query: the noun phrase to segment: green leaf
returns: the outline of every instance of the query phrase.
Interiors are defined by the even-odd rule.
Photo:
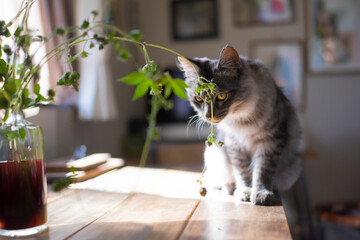
[[[143,67],[142,70],[143,71],[150,74],[152,76],[156,75],[157,71],[158,72],[156,63],[153,61],[151,61]]]
[[[64,36],[67,32],[67,30],[61,27],[57,27],[55,31],[56,34],[62,36]]]
[[[24,128],[19,128],[19,135],[22,140],[25,140],[26,132]]]
[[[178,83],[174,82],[176,81],[171,81],[170,84],[175,94],[176,95],[181,98],[187,100],[187,96],[185,92],[183,87],[179,86]]]
[[[129,34],[129,38],[133,39],[134,40],[138,41],[142,39],[142,35],[140,30],[136,29],[132,30]]]
[[[38,35],[34,36],[35,37],[31,40],[34,42],[39,42],[46,41],[46,37],[41,35]]]
[[[133,100],[135,100],[143,96],[147,93],[150,88],[150,84],[151,80],[149,78],[148,81],[144,81],[137,86],[134,93]]]
[[[118,81],[121,81],[129,85],[136,85],[141,83],[145,80],[147,79],[147,75],[145,73],[141,72],[133,72],[124,77],[119,79]]]
[[[90,13],[95,17],[96,15],[97,17],[99,13],[97,12],[99,11],[94,10]]]
[[[81,53],[81,58],[85,58],[88,57],[88,53],[84,51],[82,52]]]
[[[19,138],[19,133],[15,131],[10,131],[6,133],[9,140],[10,141],[11,141],[16,138]]]
[[[18,90],[21,84],[22,80],[20,79],[15,79],[15,82],[16,90]]]
[[[70,77],[71,81],[74,81],[72,82],[79,80],[80,76],[80,73],[76,72],[71,72]]]
[[[4,74],[6,71],[7,63],[2,59],[0,59],[0,74]]]
[[[76,72],[68,72],[64,73],[57,83],[57,85],[73,86],[73,87],[77,92],[79,88],[79,84],[78,81],[80,77],[80,74]]]
[[[0,90],[0,109],[6,109],[11,101],[11,98],[7,92],[1,89]]]
[[[84,20],[80,27],[80,29],[84,29],[88,28],[90,24],[88,20]]]
[[[7,37],[7,38],[11,36],[11,34],[9,30],[7,29],[9,28],[4,28],[0,30],[0,36],[4,36]]]
[[[24,68],[24,64],[18,64],[16,68],[16,74],[20,75]]]
[[[42,101],[48,101],[44,96],[39,93],[38,92],[37,97],[35,100],[36,103],[38,103]]]
[[[5,21],[1,20],[0,23],[0,36],[10,37],[11,35],[7,27],[11,26],[10,25],[10,23],[6,25]]]
[[[9,45],[4,45],[2,48],[5,53],[9,56],[12,54],[12,51]]]
[[[37,82],[37,84],[35,84],[34,88],[34,92],[35,94],[39,94],[40,92],[40,86]]]
[[[3,28],[6,24],[7,23],[3,20],[0,20],[0,30],[3,29]]]
[[[5,90],[1,89],[0,90],[0,96],[4,97],[9,103],[11,101],[11,97]]]
[[[114,45],[114,49],[117,51],[119,51],[119,50],[124,48],[124,44],[123,41],[116,41]]]
[[[127,50],[123,49],[119,49],[118,51],[118,55],[117,57],[120,61],[125,62],[126,62],[131,55]]]
[[[26,98],[28,99],[24,99],[23,102],[23,107],[24,109],[29,108],[35,106],[36,102],[31,99],[32,98]]]
[[[184,88],[188,88],[189,86],[181,79],[176,78],[175,80],[174,78],[174,83],[180,87]]]
[[[23,108],[25,109],[30,107],[34,105],[35,105],[35,101],[34,101],[30,98],[29,97],[29,91],[28,89],[24,89],[22,98],[23,100]]]
[[[16,84],[14,79],[13,78],[9,78],[5,84],[4,83],[4,87],[5,91],[11,95],[13,95],[16,91]]]
[[[171,95],[172,91],[172,89],[170,85],[166,85],[165,88],[164,93],[164,97],[167,98]]]
[[[28,34],[24,35],[22,35],[20,36],[18,41],[18,45],[24,48],[26,48],[30,47],[31,43],[32,36]]]
[[[15,38],[16,37],[19,37],[21,32],[23,29],[20,25],[19,27],[17,27],[14,33]]]
[[[53,100],[53,98],[54,98],[56,94],[55,90],[51,89],[50,90],[49,88],[48,93],[49,98]]]
[[[29,89],[25,88],[27,89],[24,89],[23,94],[23,98],[28,98],[29,96]]]
[[[67,177],[67,178],[56,181],[53,184],[53,190],[56,192],[58,192],[68,187],[71,183],[75,182],[73,178],[71,177]]]
[[[82,55],[82,52],[79,53],[75,55],[71,58],[67,60],[67,63],[70,63],[77,59],[78,57]]]

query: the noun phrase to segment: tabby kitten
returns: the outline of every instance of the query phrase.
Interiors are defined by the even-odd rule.
[[[301,162],[299,156],[299,147],[301,131],[295,111],[288,100],[276,85],[268,70],[260,61],[248,59],[239,55],[232,46],[226,46],[221,52],[219,59],[197,58],[191,61],[196,69],[185,59],[179,57],[179,67],[184,71],[186,82],[189,86],[187,94],[192,106],[200,117],[206,121],[211,122],[210,102],[205,102],[205,96],[195,94],[197,86],[197,71],[199,75],[213,81],[216,85],[216,94],[212,96],[213,106],[213,121],[216,125],[217,138],[226,143],[221,147],[215,145],[207,146],[204,154],[206,170],[203,184],[219,187],[243,201],[248,201],[258,205],[273,205],[278,203],[278,198],[273,192],[290,188],[297,179],[301,171]]]

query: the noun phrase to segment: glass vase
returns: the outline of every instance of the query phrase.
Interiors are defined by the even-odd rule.
[[[34,125],[26,120],[21,112],[10,113],[8,118],[0,128],[0,235],[11,237],[32,235],[41,232],[47,228],[45,224],[47,220],[47,191],[43,145],[43,135],[41,127]]]

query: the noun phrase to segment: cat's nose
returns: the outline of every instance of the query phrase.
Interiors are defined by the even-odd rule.
[[[206,116],[205,116],[207,120],[210,119],[211,119],[211,111],[207,111]]]

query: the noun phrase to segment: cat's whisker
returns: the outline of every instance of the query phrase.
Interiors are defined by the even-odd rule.
[[[198,137],[201,138],[201,134],[200,133],[201,129],[205,126],[205,127],[210,126],[208,122],[207,122],[201,118],[199,117],[197,120],[197,127],[198,133]]]
[[[188,137],[189,133],[189,127],[197,122],[198,118],[198,116],[196,115],[194,115],[190,117],[189,118],[186,130],[186,134]]]

